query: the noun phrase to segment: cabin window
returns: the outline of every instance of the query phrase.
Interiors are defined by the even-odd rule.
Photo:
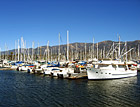
[[[103,65],[99,65],[99,67],[108,67],[110,65],[105,65],[107,64]]]
[[[81,70],[84,70],[86,68],[81,68]]]
[[[116,65],[112,65],[113,68],[116,68]]]
[[[125,65],[118,65],[119,68],[125,68]]]

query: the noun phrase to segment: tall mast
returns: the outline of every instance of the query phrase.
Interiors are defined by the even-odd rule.
[[[88,60],[91,59],[91,47],[89,46],[88,56]]]
[[[67,29],[67,61],[69,61],[69,31]]]
[[[5,42],[5,59],[7,59],[7,48],[6,50],[7,47]]]
[[[102,50],[103,52],[102,48],[100,51],[101,55],[100,57],[102,60],[103,56],[102,58],[103,54],[102,56],[103,53]]]
[[[26,57],[25,53],[26,51],[26,42],[25,40],[24,47],[24,61],[26,61]]]
[[[92,52],[93,57],[91,58],[94,58],[94,37],[93,40],[93,54]]]
[[[130,60],[132,60],[132,52],[130,50]],[[129,48],[130,48],[130,47],[129,46]]]
[[[82,49],[80,52],[80,60],[82,60]]]
[[[113,43],[113,47],[112,56],[112,60],[114,57],[114,41]]]
[[[105,58],[105,47],[104,45],[103,54],[103,58]]]
[[[127,41],[126,43],[125,41],[126,45],[125,52],[127,52]],[[126,54],[126,63],[127,61],[127,53]]]
[[[34,42],[32,42],[32,62],[34,59]]]
[[[19,38],[18,40],[18,62],[20,59],[19,60],[20,56],[19,58],[20,53],[20,49],[19,42]]]
[[[86,60],[86,42],[85,44],[85,62]]]
[[[29,51],[29,47],[27,50],[28,50],[27,61],[29,61],[30,57]]]
[[[38,57],[37,57],[39,61],[39,42],[38,44]]]
[[[73,60],[73,47],[72,50],[72,56],[71,54],[72,58],[72,62]]]
[[[1,59],[1,47],[0,49],[0,61]]]
[[[50,57],[51,60],[49,61],[52,61],[52,48],[51,47],[50,52],[51,56],[50,54],[51,59]]]
[[[119,45],[118,54],[118,58],[120,58],[120,35],[119,37]]]
[[[48,63],[49,59],[49,42],[48,40],[47,47],[46,56],[46,60]]]
[[[50,58],[49,51],[49,40],[48,43],[48,61],[50,61],[49,58]]]
[[[77,42],[76,44],[76,59],[78,59],[78,55],[77,46]]]
[[[89,55],[92,61],[93,58],[92,57],[92,45],[90,48],[90,53]]]
[[[138,60],[139,58],[139,43],[138,45]]]
[[[98,59],[98,42],[97,44],[97,61]]]
[[[15,42],[15,62],[16,60],[16,46],[17,44],[15,40]]]
[[[58,56],[58,61],[60,61],[60,32],[59,34],[59,45]]]
[[[19,60],[24,61],[22,60],[23,48],[23,43],[22,45],[23,41],[23,38],[21,36],[21,49],[20,47],[21,51],[21,55],[20,53],[21,57],[20,56],[21,59]]]

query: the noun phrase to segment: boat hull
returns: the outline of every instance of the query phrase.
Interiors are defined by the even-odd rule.
[[[107,69],[102,69],[91,68],[87,69],[88,80],[89,79],[114,79],[125,78],[135,76],[137,75],[137,70],[126,70],[120,71],[122,70],[117,70],[113,69],[115,70],[109,69],[111,70]]]

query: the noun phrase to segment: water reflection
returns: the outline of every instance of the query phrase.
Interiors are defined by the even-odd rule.
[[[135,99],[136,96],[135,91],[135,87],[138,81],[137,82],[137,77],[132,77],[130,78],[119,79],[113,80],[96,81],[88,81],[88,85],[89,93],[90,93],[95,96],[94,99],[98,103],[105,106],[109,106],[114,105],[119,106],[124,105],[131,106],[136,104]]]

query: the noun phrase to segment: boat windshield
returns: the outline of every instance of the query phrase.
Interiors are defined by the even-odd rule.
[[[106,64],[100,64],[99,67],[108,67],[110,65]]]
[[[125,68],[127,66],[123,65],[118,65],[119,68]]]

